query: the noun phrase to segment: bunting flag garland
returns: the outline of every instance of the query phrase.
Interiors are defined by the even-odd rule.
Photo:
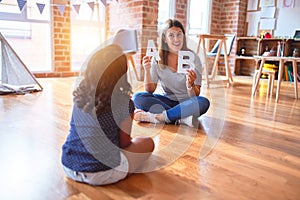
[[[40,3],[36,3],[37,6],[39,10],[40,14],[42,14],[45,7],[45,4]]]
[[[94,7],[95,3],[93,2],[87,2],[87,3],[91,9],[93,11],[94,11]]]
[[[61,16],[65,15],[64,14],[65,9],[66,5],[56,5],[56,6],[59,11]]]
[[[18,6],[20,10],[21,12],[24,7],[27,1],[25,0],[17,0]]]
[[[57,4],[50,4],[51,6],[55,6],[57,7],[59,11],[62,16],[64,15],[66,5],[61,4],[55,5]],[[17,0],[18,6],[20,10],[21,11],[22,11],[27,2],[27,0]],[[37,7],[41,15],[43,12],[46,4],[42,3],[38,3],[36,2]],[[86,2],[92,11],[93,12],[94,12],[95,2],[93,1],[89,1],[91,2]],[[73,4],[73,6],[77,14],[79,14],[80,8],[81,8],[81,4]],[[101,0],[102,3],[106,8],[107,4],[107,0]],[[114,0],[117,2],[119,2],[119,0]],[[3,0],[0,0],[0,4],[2,1]]]
[[[81,5],[79,4],[73,4],[73,6],[77,14],[79,14],[80,8]]]

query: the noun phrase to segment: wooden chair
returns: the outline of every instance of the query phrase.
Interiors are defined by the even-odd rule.
[[[200,47],[202,47],[204,56],[203,55],[204,63],[205,77],[208,88],[211,82],[220,81],[214,79],[217,74],[219,62],[221,57],[224,57],[226,74],[226,78],[225,81],[227,81],[228,85],[232,82],[233,82],[231,71],[229,66],[228,57],[230,53],[235,39],[235,35],[231,35],[227,34],[223,35],[217,35],[203,34],[199,36],[199,40],[197,49],[196,53],[199,54],[200,50]],[[217,40],[216,44],[214,46],[210,52],[208,52],[207,53],[205,41],[208,40]],[[214,58],[214,63],[212,68],[212,72],[213,73],[209,74],[207,65],[208,57]],[[225,80],[220,80],[223,81]]]
[[[133,70],[135,77],[136,80],[138,80],[138,74],[136,69],[134,60],[133,55],[137,53],[138,51],[137,32],[135,29],[121,29],[117,31],[113,39],[113,41],[112,43],[120,45],[123,49],[123,51],[126,55],[128,63],[128,71],[130,79],[130,83],[132,83],[132,77],[130,68]]]

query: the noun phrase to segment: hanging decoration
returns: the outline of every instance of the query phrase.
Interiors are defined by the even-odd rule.
[[[64,14],[66,5],[56,5],[57,9],[58,9],[61,16],[65,15]]]
[[[58,9],[61,15],[63,16],[65,11],[65,7],[68,5],[58,4],[50,4],[50,6],[56,6]],[[21,11],[22,11],[27,2],[27,0],[17,0],[18,6],[20,10]],[[36,3],[38,9],[41,15],[43,12],[46,4],[42,3]],[[72,5],[75,10],[78,15],[80,10],[81,5],[82,4],[74,4]],[[93,1],[89,1],[91,2],[86,2],[91,9],[93,13],[94,12],[95,2]],[[102,3],[106,8],[107,4],[107,0],[101,0]],[[119,0],[114,0],[117,2],[119,2]],[[0,4],[2,1],[3,0],[0,0]]]
[[[79,4],[73,4],[73,6],[77,14],[79,14],[80,8],[81,5]]]
[[[20,10],[21,11],[22,11],[27,1],[25,0],[17,0],[18,6]]]
[[[45,4],[40,3],[36,3],[37,6],[39,10],[40,14],[42,14],[45,7]]]
[[[93,2],[87,2],[87,3],[91,9],[93,11],[94,11],[94,7],[95,3]]]
[[[101,0],[101,1],[106,8],[107,2],[106,4],[106,0]]]

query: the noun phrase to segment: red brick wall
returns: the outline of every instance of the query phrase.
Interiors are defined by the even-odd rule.
[[[66,5],[63,17],[56,6],[51,6],[51,12],[52,12],[51,16],[52,46],[53,46],[52,51],[52,55],[53,61],[52,59],[53,71],[51,72],[39,73],[35,73],[35,77],[54,77],[73,76],[78,74],[75,72],[71,72],[71,44],[70,37],[71,33],[70,14],[70,0],[53,0],[50,2],[54,5]]]
[[[211,27],[211,34],[219,34],[232,33],[236,34],[240,36],[244,35],[246,16],[246,14],[247,0],[213,0],[212,3]]]
[[[187,7],[188,9],[187,4],[188,0],[176,0],[176,4],[175,17],[177,19],[182,23],[184,27],[188,27],[186,26],[187,24]]]
[[[54,62],[53,60],[54,71],[60,72],[65,71],[70,71],[71,67],[70,62],[70,12],[70,2],[68,1],[66,6],[65,8],[64,15],[62,16],[56,6],[53,6],[52,31],[53,29],[53,56]]]

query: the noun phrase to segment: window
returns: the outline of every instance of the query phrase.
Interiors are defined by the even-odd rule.
[[[96,48],[104,42],[105,38],[105,7],[100,1],[96,1],[94,5],[94,10],[92,10],[88,4],[84,3],[80,4],[80,8],[78,13],[74,10],[72,10],[71,15],[71,54],[72,70],[77,71],[81,69],[82,65],[87,58],[94,50]]]
[[[175,0],[159,0],[158,11],[158,31],[162,30],[161,29],[161,27],[167,19],[172,18],[174,18],[175,10]]]
[[[187,30],[188,28],[187,34],[192,35],[204,33],[209,33],[210,16],[211,4],[211,0],[189,0],[188,3],[188,17],[187,22],[188,20],[188,25]]]
[[[51,60],[52,60],[51,55],[51,44],[50,27],[49,23],[50,19],[50,8],[49,4],[50,0],[44,1],[45,6],[43,13],[41,14],[36,4],[36,0],[27,0],[26,3],[21,11],[16,0],[6,0],[0,2],[0,30],[2,34],[30,71],[50,71],[52,67]]]

